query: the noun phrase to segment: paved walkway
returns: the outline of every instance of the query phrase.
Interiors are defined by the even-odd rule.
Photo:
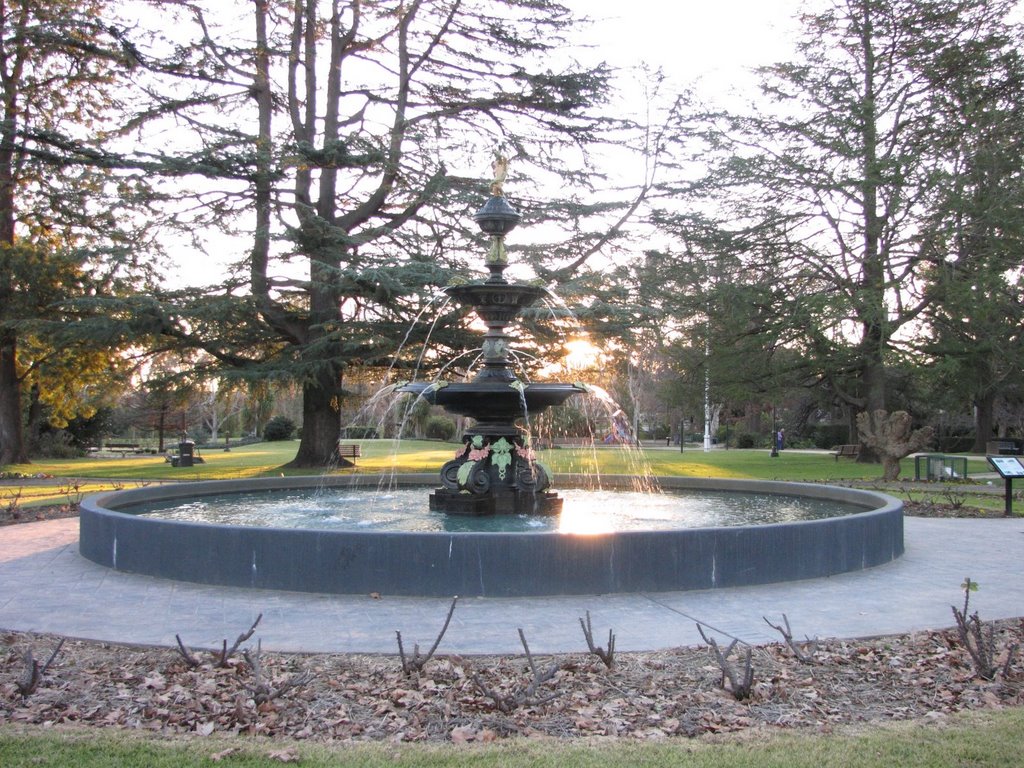
[[[585,646],[577,619],[590,611],[595,632],[603,645],[609,628],[615,630],[619,651],[652,650],[700,643],[695,624],[699,621],[717,633],[755,644],[780,639],[761,617],[778,623],[785,612],[797,636],[852,638],[951,626],[951,605],[963,602],[960,585],[966,575],[981,585],[970,601],[984,620],[1024,615],[1024,519],[959,520],[906,518],[906,554],[896,562],[870,570],[824,579],[776,585],[694,592],[515,599],[461,599],[440,652],[471,654],[520,652],[517,628],[523,628],[533,651],[544,653],[581,651]],[[78,520],[70,519],[0,527],[0,629],[56,633],[81,638],[138,644],[174,645],[176,633],[192,648],[211,648],[247,629],[258,614],[264,613],[256,634],[267,649],[286,651],[396,653],[395,630],[400,630],[406,645],[430,646],[444,621],[449,599],[321,595],[202,586],[116,572],[91,563],[77,554]]]

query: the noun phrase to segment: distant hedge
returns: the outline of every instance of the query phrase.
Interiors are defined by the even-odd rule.
[[[284,416],[275,416],[270,419],[264,427],[263,436],[265,441],[282,441],[292,439],[296,431],[296,423],[291,419]]]
[[[424,428],[424,433],[426,437],[433,439],[446,440],[450,440],[454,437],[456,430],[456,424],[450,419],[443,416],[431,416],[427,421]]]

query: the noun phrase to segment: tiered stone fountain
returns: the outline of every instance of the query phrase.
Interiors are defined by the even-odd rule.
[[[522,311],[548,294],[545,287],[508,282],[503,275],[509,261],[503,240],[521,218],[503,196],[500,180],[494,181],[492,195],[473,218],[492,241],[485,263],[490,275],[485,281],[450,286],[444,291],[461,305],[473,310],[487,327],[482,350],[483,367],[471,382],[416,382],[400,387],[398,391],[412,393],[455,414],[470,417],[476,422],[462,436],[463,448],[440,469],[442,486],[430,495],[430,509],[451,514],[476,515],[503,514],[556,514],[562,510],[561,498],[549,490],[551,475],[535,458],[527,431],[520,423],[586,389],[578,384],[524,382],[517,378],[510,355],[511,338],[507,330]]]
[[[85,499],[80,508],[80,552],[89,560],[118,570],[210,584],[330,593],[438,596],[506,597],[709,589],[822,577],[886,563],[903,553],[902,503],[875,492],[806,484],[681,477],[658,478],[661,488],[777,496],[824,500],[837,506],[837,517],[758,525],[615,530],[600,534],[488,531],[483,524],[501,521],[460,519],[458,530],[438,531],[261,527],[154,518],[141,513],[172,501],[188,505],[198,501],[279,492],[320,495],[330,488],[352,492],[365,488],[365,506],[369,516],[381,477],[371,475],[290,477],[180,483],[99,494]],[[482,369],[471,382],[408,383],[401,389],[476,421],[465,433],[456,458],[441,467],[442,486],[430,495],[431,510],[463,515],[558,513],[563,502],[550,488],[550,474],[532,457],[525,420],[587,388],[581,385],[524,382],[516,377],[510,358],[508,328],[520,312],[544,296],[544,288],[507,282],[504,238],[520,219],[501,193],[504,165],[499,165],[491,196],[475,218],[492,240],[485,281],[449,287],[446,293],[486,322]],[[431,476],[387,476],[395,485],[425,485]],[[633,477],[605,477],[602,487],[631,487]]]

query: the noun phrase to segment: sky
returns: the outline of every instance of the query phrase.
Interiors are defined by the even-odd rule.
[[[750,68],[790,58],[797,27],[795,15],[812,4],[805,0],[603,0],[560,0],[578,16],[587,16],[595,21],[591,27],[582,27],[577,37],[579,42],[596,46],[594,53],[611,64],[624,67],[642,64],[660,68],[677,84],[694,86],[700,91],[720,94],[732,88],[747,89],[754,83],[749,75]]]
[[[706,98],[721,104],[732,93],[751,93],[754,83],[750,70],[755,67],[790,58],[796,28],[795,15],[810,4],[807,0],[607,0],[559,0],[579,17],[590,17],[593,24],[579,24],[575,42],[588,48],[578,54],[584,63],[605,61],[614,67],[625,69],[642,65],[662,69],[669,78],[669,88],[691,87]],[[185,285],[195,282],[195,263],[181,258],[169,283]],[[619,84],[629,109],[643,110],[645,104],[637,96],[635,81],[624,75]]]

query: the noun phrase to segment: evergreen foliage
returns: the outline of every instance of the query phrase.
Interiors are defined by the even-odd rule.
[[[303,431],[295,466],[321,466],[329,459],[337,438],[346,376],[364,367],[384,366],[398,354],[397,367],[424,368],[460,354],[467,346],[468,319],[443,306],[429,338],[434,352],[425,358],[417,353],[428,328],[412,321],[434,306],[438,288],[482,254],[481,237],[468,229],[471,213],[483,202],[492,150],[499,148],[511,156],[520,177],[558,178],[564,190],[587,183],[586,146],[622,121],[598,114],[610,76],[605,67],[582,68],[560,53],[566,31],[574,21],[563,7],[546,0],[512,0],[498,4],[476,0],[419,0],[396,7],[367,3],[261,0],[255,3],[232,2],[207,15],[195,9],[192,43],[176,50],[177,68],[142,51],[154,76],[179,93],[162,107],[192,131],[180,139],[192,148],[177,155],[181,173],[223,179],[225,193],[203,199],[197,218],[224,217],[226,227],[245,221],[230,214],[249,214],[251,249],[238,255],[236,270],[226,285],[157,294],[155,302],[140,302],[134,312],[171,344],[203,350],[219,362],[224,376],[249,378],[288,377],[304,386]],[[533,219],[546,215],[528,198],[514,201]],[[165,13],[189,21],[178,7]]]
[[[1021,317],[1004,274],[1000,278],[996,245],[1013,252],[1016,220],[999,212],[1015,209],[1020,135],[1016,34],[1006,22],[1013,3],[964,0],[955,3],[900,0],[852,0],[803,16],[804,30],[797,59],[762,69],[762,98],[755,112],[731,113],[694,108],[681,115],[674,157],[705,156],[712,168],[703,183],[666,186],[662,194],[686,203],[659,211],[657,221],[678,243],[670,252],[650,254],[637,279],[650,286],[665,316],[678,318],[681,344],[696,359],[706,352],[713,385],[746,380],[748,393],[780,381],[817,388],[825,406],[836,403],[849,412],[876,411],[895,399],[893,371],[903,364],[928,361],[920,355],[953,351],[957,343],[951,326],[972,313],[997,315],[1012,326]],[[984,290],[973,280],[957,280],[992,299],[969,310],[965,291],[959,301],[946,264],[964,237],[973,233],[972,258],[957,269],[961,278],[969,262],[995,282]],[[979,361],[993,362],[989,344],[977,344],[971,357],[962,338],[959,356],[988,382],[998,382]],[[983,325],[991,339],[1019,336],[1007,326]],[[932,323],[947,345],[921,344]],[[940,298],[936,277],[947,285]]]
[[[83,334],[74,327],[89,310],[70,307],[74,301],[121,293],[148,273],[135,249],[148,223],[132,218],[144,196],[145,178],[131,173],[129,165],[108,149],[121,107],[114,95],[123,75],[133,67],[132,57],[114,28],[99,21],[107,5],[101,0],[10,0],[0,14],[0,280],[0,464],[27,460],[28,441],[23,427],[25,395],[30,392],[29,433],[37,440],[43,428],[39,418],[44,406],[57,426],[80,414],[87,417],[104,399],[99,395],[117,379],[119,341],[107,335]],[[74,329],[66,339],[59,332]]]
[[[263,436],[266,441],[280,441],[292,439],[296,431],[296,425],[293,420],[287,417],[278,415],[271,418],[264,427]]]

